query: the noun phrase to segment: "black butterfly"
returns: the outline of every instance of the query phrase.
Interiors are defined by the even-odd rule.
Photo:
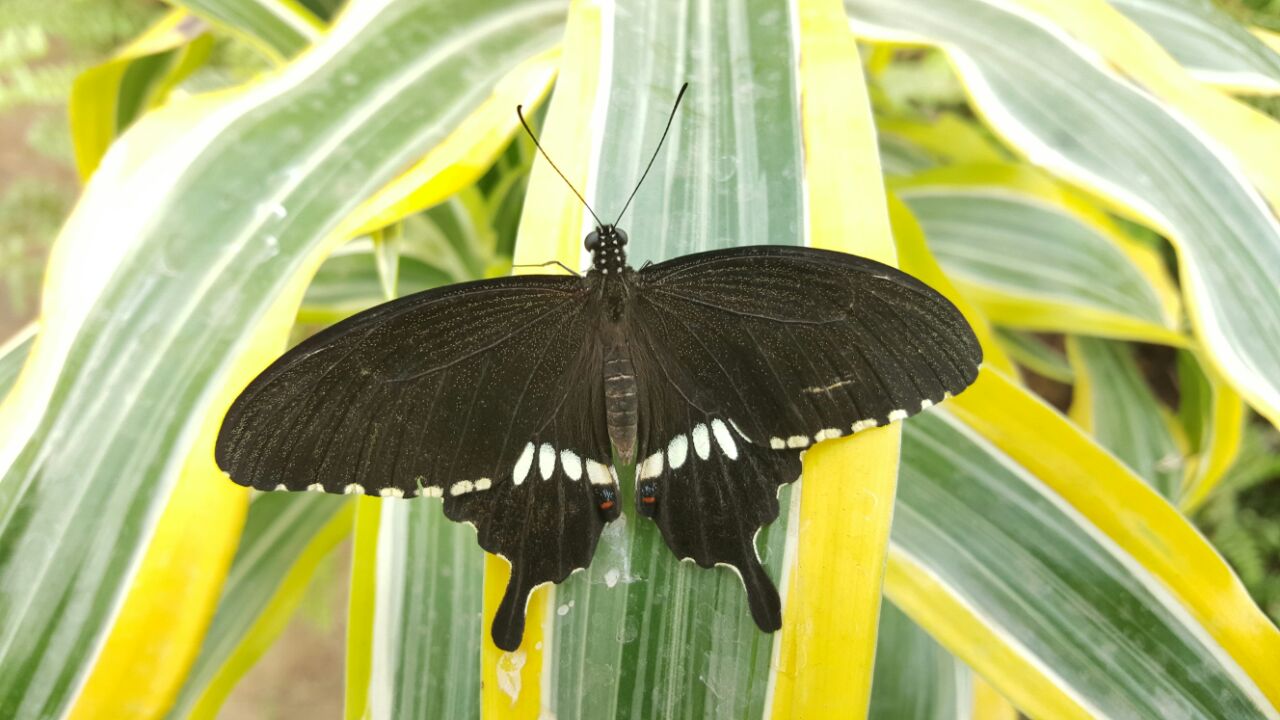
[[[297,345],[256,378],[231,406],[217,441],[216,460],[235,482],[262,490],[304,490],[389,497],[440,496],[447,518],[476,526],[480,546],[512,563],[511,578],[491,629],[494,643],[507,651],[520,646],[531,590],[588,566],[604,525],[621,513],[613,453],[622,464],[636,463],[636,510],[655,521],[672,552],[706,567],[727,564],[741,575],[755,623],[766,632],[781,627],[780,597],[756,555],[755,534],[778,516],[777,490],[800,477],[802,452],[815,443],[906,418],[962,390],[974,380],[983,352],[962,315],[940,293],[888,265],[842,253],[786,246],[752,246],[694,254],[633,270],[626,263],[627,234],[613,224],[600,223],[585,241],[593,266],[585,275],[527,275],[453,285],[398,299],[354,316]]]

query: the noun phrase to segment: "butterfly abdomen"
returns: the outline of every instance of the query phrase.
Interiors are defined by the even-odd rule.
[[[623,463],[630,463],[633,458],[637,434],[637,419],[638,399],[634,368],[631,359],[620,352],[621,348],[612,348],[606,355],[603,367],[607,422],[610,438]]]

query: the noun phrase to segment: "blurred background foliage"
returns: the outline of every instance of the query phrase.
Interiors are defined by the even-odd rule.
[[[153,0],[6,0],[0,4],[0,285],[0,341],[36,317],[41,274],[51,242],[80,191],[67,121],[67,98],[76,75],[106,58],[162,16],[169,7]],[[390,274],[399,294],[468,278],[503,274],[509,269],[524,187],[532,161],[531,144],[520,136],[474,188],[402,222],[394,238],[369,237],[347,245],[326,263],[302,307],[299,332],[329,323],[389,295],[387,269],[377,267],[384,243],[394,244],[396,271]],[[349,550],[344,546],[321,561],[288,631],[228,700],[227,716],[238,716],[237,708],[286,707],[301,715],[340,704],[345,591]],[[1240,454],[1222,482],[1192,518],[1235,569],[1259,604],[1272,619],[1280,622],[1280,435],[1269,423],[1251,415]],[[964,91],[941,52],[898,49],[871,76],[871,91],[878,110],[892,115],[973,117]],[[1072,369],[1062,335],[1000,332],[1023,370],[1029,386],[1065,412],[1072,402]],[[238,83],[270,66],[264,57],[229,33],[215,33],[209,61],[183,82],[180,92],[203,91]],[[1133,344],[1135,368],[1164,413],[1179,406],[1177,354],[1165,347]],[[1280,0],[1216,0],[1218,6],[1243,23],[1280,32]],[[319,18],[332,17],[340,0],[308,0],[302,3]],[[1244,98],[1256,107],[1280,119],[1280,98]],[[1158,239],[1151,231],[1116,218],[1132,236]],[[1155,243],[1171,271],[1176,263],[1167,243]],[[908,155],[887,155],[885,164],[913,162]],[[997,149],[1001,144],[988,134],[984,140]],[[341,295],[323,294],[337,287]]]

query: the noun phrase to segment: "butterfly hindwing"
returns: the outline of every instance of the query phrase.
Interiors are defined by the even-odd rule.
[[[781,608],[778,591],[763,567],[755,543],[759,529],[775,520],[779,512],[778,489],[800,477],[801,465],[798,450],[777,451],[750,443],[731,416],[704,413],[690,405],[663,377],[661,361],[643,352],[637,366],[637,380],[648,409],[642,416],[636,472],[636,503],[638,512],[654,520],[672,552],[681,559],[690,559],[706,569],[720,564],[733,568],[744,584],[752,617],[761,629],[774,632],[781,625]]]
[[[601,508],[603,496],[616,498],[616,485],[607,471],[610,451],[599,382],[582,381],[602,376],[600,352],[593,339],[599,316],[580,278],[569,276],[522,276],[446,287],[403,298],[358,314],[297,345],[254,380],[228,411],[216,447],[217,464],[238,483],[262,490],[285,489],[407,497],[426,495],[444,498],[446,516],[475,525],[481,546],[512,561],[512,581],[493,630],[495,641],[508,650],[519,646],[528,592],[543,582],[557,582],[589,562],[604,523],[616,516],[616,507]]]

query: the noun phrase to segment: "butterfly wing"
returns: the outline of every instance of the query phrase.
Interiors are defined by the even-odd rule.
[[[594,334],[598,318],[581,278],[562,276],[522,276],[444,287],[389,302],[347,319],[296,346],[257,377],[235,401],[224,421],[216,446],[216,462],[235,482],[262,490],[313,490],[334,493],[443,497],[447,517],[476,526],[480,546],[511,561],[513,573],[493,628],[495,643],[508,650],[519,646],[528,594],[540,584],[560,581],[589,562],[605,522],[617,517],[601,383],[583,380],[601,377],[602,358]]]
[[[975,378],[983,354],[970,327],[953,305],[930,287],[891,267],[857,256],[806,248],[758,246],[695,254],[644,268],[635,276],[632,309],[638,387],[650,405],[643,409],[638,441],[638,501],[641,511],[655,519],[672,551],[703,566],[730,564],[743,576],[754,618],[767,631],[780,625],[777,594],[755,555],[754,536],[778,515],[776,489],[800,476],[800,453],[811,444],[910,416],[966,388]],[[694,445],[695,433],[710,434],[705,453],[692,453],[676,464],[682,444]]]

